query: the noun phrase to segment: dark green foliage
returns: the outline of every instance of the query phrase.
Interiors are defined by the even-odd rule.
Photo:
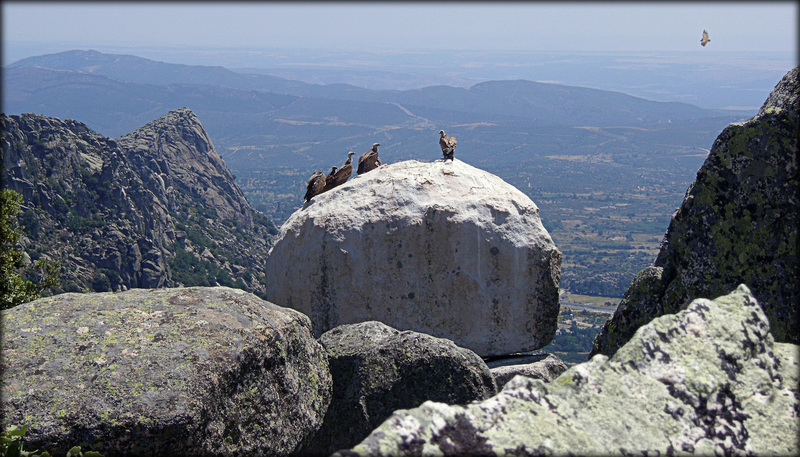
[[[548,347],[550,352],[588,352],[592,349],[592,345],[594,338],[599,331],[599,327],[580,328],[574,322],[570,329],[562,331],[558,331],[552,343]]]
[[[39,230],[40,224],[33,211],[27,208],[20,216],[19,221],[25,234],[29,236],[35,235]]]
[[[11,425],[7,429],[0,432],[0,456],[5,457],[19,457],[23,456],[28,457],[51,457],[47,451],[37,455],[38,450],[32,451],[25,451],[23,448],[23,436],[27,431],[29,427],[25,425],[21,427],[15,425]]]
[[[186,251],[183,246],[176,246],[175,251],[175,256],[169,263],[170,269],[174,280],[186,286],[214,286],[219,285],[247,290],[247,288],[241,278],[238,278],[234,281],[226,270],[221,269],[213,263],[202,259],[190,252]]]
[[[94,277],[92,281],[92,287],[95,292],[104,292],[111,291],[111,283],[107,275],[101,272]]]
[[[3,189],[0,193],[0,249],[0,309],[7,309],[38,298],[43,291],[58,284],[60,272],[60,263],[40,259],[28,268],[35,280],[27,280],[23,274],[25,269],[22,250],[16,246],[21,232],[17,219],[22,201],[22,197],[17,193],[8,189]]]
[[[21,427],[16,425],[12,425],[0,433],[0,457],[52,457],[47,451],[38,453],[38,450],[30,451],[23,450],[24,442],[23,437],[29,428],[27,425]],[[94,451],[81,452],[81,446],[74,446],[67,452],[67,457],[103,457],[101,453]]]

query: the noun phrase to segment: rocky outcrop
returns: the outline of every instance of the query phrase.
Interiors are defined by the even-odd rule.
[[[516,362],[512,359],[490,363],[487,364],[490,368],[492,374],[497,384],[498,389],[502,389],[511,379],[518,375],[541,380],[548,383],[560,375],[569,368],[566,363],[553,354],[541,354],[536,361],[522,363]]]
[[[352,447],[362,440],[396,410],[416,407],[428,400],[457,404],[464,404],[492,397],[496,392],[495,382],[485,362],[473,352],[457,346],[451,341],[411,331],[399,331],[376,321],[339,326],[321,335],[320,342],[328,351],[333,382],[332,400],[321,428],[301,453],[305,455],[329,455],[337,450]]]
[[[175,288],[95,294],[65,294],[44,298],[3,311],[2,403],[4,424],[30,425],[24,446],[64,456],[73,444],[111,455],[288,455],[319,426],[330,400],[331,381],[326,353],[311,334],[309,318],[293,310],[281,308],[242,291],[228,288]]]
[[[199,121],[190,110],[182,107],[117,140],[101,137],[82,123],[31,114],[0,116],[5,179],[6,186],[22,194],[24,201],[20,221],[25,228],[21,246],[32,261],[45,256],[62,264],[62,287],[51,292],[74,291],[112,291],[185,285],[228,285],[263,294],[263,267],[272,234],[278,232],[264,215],[252,209],[217,153]]]
[[[310,317],[317,335],[342,324],[376,320],[401,330],[411,330],[449,339],[484,356],[537,349],[551,342],[556,329],[561,255],[541,222],[538,208],[528,197],[496,176],[457,160],[426,163],[412,160],[383,166],[313,198],[284,223],[267,261],[267,299],[277,304],[297,309]]]
[[[797,166],[798,144],[800,138],[800,66],[789,72],[778,84],[755,117],[744,123],[730,125],[720,134],[670,224],[655,263],[637,275],[614,314],[595,339],[592,354],[611,354],[631,338],[638,328],[656,317],[682,310],[694,297],[717,296],[741,283],[748,285],[768,316],[774,337],[780,342],[800,343],[800,327],[798,323],[798,303],[800,299],[800,262],[798,222],[800,191]]]
[[[185,211],[188,203],[195,203],[215,212],[217,218],[234,222],[246,229],[252,229],[254,211],[235,182],[235,178],[214,148],[211,140],[195,115],[187,107],[170,112],[166,115],[120,138],[118,142],[136,170],[140,170],[144,182],[153,184],[151,188],[171,212],[178,213]]]
[[[350,451],[341,451],[338,456],[467,455],[666,455],[682,453],[704,455],[798,455],[798,375],[800,346],[774,342],[766,315],[745,285],[730,294],[713,300],[697,299],[679,313],[662,316],[641,327],[630,341],[611,358],[598,354],[588,362],[572,367],[549,384],[520,376],[513,378],[499,394],[489,400],[461,407],[429,402],[415,409],[398,411]]]

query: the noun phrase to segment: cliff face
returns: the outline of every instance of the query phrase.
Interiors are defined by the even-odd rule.
[[[617,310],[595,339],[593,353],[611,355],[630,338],[638,328],[656,317],[681,311],[694,298],[720,295],[743,282],[749,287],[766,313],[776,342],[800,343],[800,331],[797,318],[800,295],[800,267],[798,263],[799,189],[797,158],[800,135],[800,66],[789,72],[778,84],[755,117],[744,123],[730,125],[719,135],[680,207],[673,217],[663,241],[661,250],[653,265],[639,273],[624,296]]]
[[[25,227],[22,247],[32,260],[44,256],[62,261],[62,286],[60,291],[111,291],[184,285],[233,285],[263,294],[261,270],[274,226],[262,215],[251,208],[217,153],[199,121],[189,109],[181,108],[117,140],[102,137],[80,122],[50,118],[32,114],[1,116],[6,186],[22,194],[25,201],[20,221]]]
[[[412,330],[448,339],[483,356],[537,349],[550,343],[556,330],[561,254],[542,225],[538,207],[518,190],[494,175],[457,160],[428,163],[411,160],[382,166],[312,199],[284,223],[267,262],[267,299],[279,305],[296,309],[310,316],[317,335],[341,324],[377,320],[400,330]]]

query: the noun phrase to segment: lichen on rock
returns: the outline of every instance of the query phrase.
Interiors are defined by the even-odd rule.
[[[678,210],[673,216],[654,265],[642,271],[633,281],[614,314],[595,339],[592,354],[610,355],[626,342],[640,326],[659,316],[680,311],[694,298],[719,295],[741,283],[748,284],[768,316],[773,335],[778,342],[800,343],[800,326],[798,322],[798,303],[800,299],[800,260],[798,222],[800,191],[797,166],[798,144],[800,140],[800,66],[790,71],[777,85],[756,116],[746,122],[728,126],[717,138]]]
[[[496,394],[496,386],[490,370],[481,358],[472,351],[456,346],[452,341],[411,331],[399,331],[377,321],[338,326],[322,335],[320,341],[329,354],[333,386],[332,399],[321,428],[301,451],[303,455],[329,455],[337,450],[352,447],[362,440],[396,410],[413,408],[429,400],[453,404],[464,404],[486,399]]]
[[[63,456],[74,445],[111,455],[290,455],[301,441],[318,428],[330,400],[331,380],[325,351],[311,335],[309,318],[293,310],[281,308],[238,289],[220,288],[135,289],[122,293],[66,294],[43,298],[3,312],[2,405],[5,424],[30,425],[25,447]]]
[[[589,361],[569,369],[549,384],[522,376],[513,378],[498,395],[482,402],[462,406],[428,402],[415,409],[397,411],[360,444],[337,456],[468,455],[663,455],[679,454],[718,455],[796,455],[798,451],[798,358],[800,351],[797,345],[774,343],[766,316],[748,288],[742,285],[728,295],[713,300],[697,299],[681,312],[660,317],[639,328],[632,339],[610,358],[598,354]]]

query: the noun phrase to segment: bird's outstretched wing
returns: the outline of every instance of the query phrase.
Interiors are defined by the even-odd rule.
[[[701,37],[700,43],[702,46],[706,46],[706,45],[710,40],[710,39],[706,30],[704,30],[702,34],[702,39]]]

